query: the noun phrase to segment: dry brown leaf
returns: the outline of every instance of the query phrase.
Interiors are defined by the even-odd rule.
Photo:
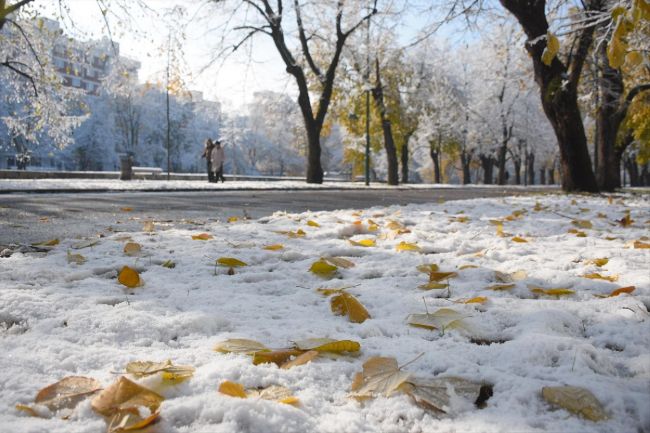
[[[68,263],[74,263],[78,265],[81,265],[86,262],[86,258],[83,255],[79,254],[72,254],[69,252],[67,252],[67,259]]]
[[[544,387],[542,390],[542,395],[545,400],[552,405],[560,407],[572,413],[583,416],[585,418],[595,422],[607,419],[608,417],[598,399],[587,389],[573,386],[558,386],[554,387]]]
[[[420,327],[433,330],[434,329],[440,330],[442,333],[448,329],[464,329],[471,332],[473,330],[463,320],[469,317],[457,311],[449,308],[441,308],[434,312],[435,313],[413,314],[409,315],[407,319],[408,324],[412,326]]]
[[[217,352],[224,353],[240,353],[249,355],[259,351],[270,350],[264,345],[256,341],[247,339],[229,339],[219,343],[215,346],[213,350]]]
[[[360,345],[358,342],[350,340],[338,340],[327,338],[312,338],[294,342],[294,345],[297,350],[308,351],[314,350],[320,352],[337,353],[337,354],[349,352],[348,353],[358,352],[360,349]]]
[[[409,372],[401,371],[395,358],[385,357],[372,357],[363,364],[363,370],[360,383],[357,377],[353,383],[353,389],[355,392],[352,396],[358,398],[365,398],[380,395],[388,396],[399,389],[399,388],[410,376]]]
[[[581,276],[584,278],[591,279],[598,279],[607,281],[612,282],[614,282],[618,280],[618,275],[606,276],[599,273],[591,273],[587,274]]]
[[[144,221],[143,226],[143,231],[146,232],[150,233],[155,232],[155,225],[154,221],[150,220],[146,220],[148,221]]]
[[[136,256],[140,254],[142,249],[141,245],[135,242],[129,242],[124,246],[123,251],[124,253],[129,256]]]
[[[430,272],[429,275],[429,281],[432,282],[439,282],[443,280],[447,280],[451,278],[457,277],[459,275],[455,272]]]
[[[603,298],[614,297],[618,296],[624,293],[631,294],[637,288],[634,286],[630,286],[626,287],[622,287],[614,290],[609,294],[607,295],[598,295],[600,294],[595,295],[595,296]]]
[[[190,237],[194,240],[200,240],[205,241],[213,239],[213,236],[207,233],[199,233],[201,234],[193,235]]]
[[[219,392],[232,397],[241,398],[260,398],[266,400],[275,401],[281,403],[295,405],[299,404],[299,399],[292,395],[290,389],[276,385],[272,385],[266,388],[258,389],[246,389],[240,384],[234,382],[224,381],[219,388]]]
[[[350,322],[357,323],[362,323],[371,317],[365,307],[361,304],[355,296],[345,292],[341,292],[331,298],[331,310],[334,314],[343,316],[347,315]]]
[[[143,377],[163,372],[162,376],[164,380],[178,382],[182,381],[193,376],[195,370],[193,366],[179,365],[173,365],[170,359],[165,362],[139,361],[134,361],[127,364],[126,368],[126,372],[137,377]]]
[[[315,350],[311,350],[301,354],[293,359],[288,361],[281,365],[281,369],[289,369],[298,366],[306,364],[310,362],[318,356],[319,352]]]
[[[585,261],[585,264],[592,264],[599,267],[605,266],[608,263],[609,259],[607,258],[593,258],[595,259],[590,259]]]
[[[449,288],[449,284],[444,283],[440,283],[433,281],[428,283],[424,284],[418,286],[419,289],[424,290],[445,289]]]
[[[53,413],[63,409],[72,409],[77,406],[80,402],[101,389],[101,385],[96,379],[78,376],[69,376],[40,390],[33,401],[37,404],[45,406]],[[40,416],[38,412],[33,408],[27,405],[16,405],[17,409],[26,412],[32,416]]]
[[[273,363],[279,366],[283,365],[293,357],[300,355],[302,351],[294,349],[279,349],[281,350],[260,351],[253,353],[253,364],[256,365],[268,363]]]
[[[482,389],[487,385],[471,381],[458,377],[445,377],[443,378],[424,379],[418,378],[410,379],[401,386],[400,390],[410,396],[417,404],[425,409],[433,411],[437,413],[448,413],[451,407],[451,399],[459,397],[472,403],[477,404],[482,393]]]
[[[320,259],[326,261],[332,265],[342,268],[347,269],[354,267],[355,265],[353,262],[347,259],[340,257],[324,257]]]
[[[497,284],[486,287],[486,290],[501,291],[510,290],[516,287],[516,284],[512,283],[508,284]]]

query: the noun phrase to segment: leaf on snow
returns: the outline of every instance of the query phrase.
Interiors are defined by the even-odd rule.
[[[575,219],[577,220],[573,220],[572,223],[573,225],[580,228],[589,229],[593,228],[593,224],[588,220],[581,220]]]
[[[535,285],[529,284],[528,287],[533,293],[546,295],[551,296],[555,296],[570,295],[575,294],[575,291],[571,290],[567,288],[552,288],[546,289]]]
[[[338,269],[338,267],[329,263],[326,261],[321,259],[313,263],[310,268],[310,272],[322,277],[331,277],[335,274]]]
[[[608,417],[598,399],[588,390],[584,388],[571,386],[557,386],[553,387],[542,387],[542,395],[545,400],[552,405],[560,407],[572,413],[580,415],[590,420],[595,422],[607,419]]]
[[[73,250],[74,249],[81,249],[89,247],[96,245],[99,241],[98,239],[90,239],[92,240],[87,240],[76,243],[72,245]]]
[[[32,246],[36,246],[53,247],[59,244],[60,242],[58,238],[57,239],[53,239],[36,243],[33,243]]]
[[[117,381],[99,393],[92,401],[91,406],[94,411],[110,419],[108,428],[108,432],[114,432],[139,429],[151,424],[157,417],[159,413],[159,408],[164,398],[156,393],[131,381],[124,377],[120,377]]]
[[[418,286],[419,289],[424,290],[445,289],[449,287],[449,284],[444,283],[440,283],[433,281],[432,281],[425,284],[419,285]]]
[[[402,241],[396,246],[396,250],[401,252],[404,251],[414,251],[418,252],[422,250],[421,249],[416,243],[409,243]]]
[[[244,386],[238,383],[229,381],[224,381],[219,387],[218,391],[223,394],[233,397],[242,398],[247,398],[247,395]]]
[[[86,262],[86,258],[83,255],[79,254],[72,254],[69,252],[67,252],[67,259],[68,263],[75,263],[78,265],[80,265]]]
[[[637,240],[632,243],[634,249],[650,249],[650,244],[648,243],[643,242],[639,240]]]
[[[368,238],[366,239],[362,239],[358,241],[350,240],[348,242],[354,246],[368,247],[372,247],[376,246],[376,242],[374,239]]]
[[[588,274],[582,275],[583,278],[592,279],[596,279],[605,280],[610,282],[614,282],[618,280],[618,275],[606,276],[602,275],[599,273],[590,273]]]
[[[246,389],[240,384],[228,381],[224,381],[219,388],[219,392],[232,397],[241,398],[260,398],[266,400],[275,401],[281,403],[295,405],[299,403],[299,399],[292,395],[290,389],[276,385],[272,385],[266,388],[260,389]]]
[[[281,365],[281,369],[288,369],[309,363],[319,355],[319,352],[315,350],[310,350],[299,355],[293,359],[288,361]]]
[[[72,409],[89,396],[101,389],[101,385],[96,379],[78,376],[69,376],[40,390],[33,401],[37,404],[45,406],[53,413],[63,409]],[[16,408],[26,412],[32,416],[40,416],[39,412],[30,406],[24,405],[17,405]]]
[[[521,243],[526,243],[529,241],[523,238],[518,236],[514,236],[514,237],[510,239],[514,242]]]
[[[347,259],[340,257],[322,257],[321,260],[323,260],[331,264],[332,265],[342,268],[347,269],[354,267],[355,265],[353,262]]]
[[[194,240],[200,240],[205,241],[213,239],[213,236],[207,233],[199,233],[201,234],[193,235],[190,237]]]
[[[510,290],[517,286],[513,283],[509,283],[511,284],[497,284],[486,287],[486,290],[501,291]]]
[[[354,391],[352,396],[356,398],[367,398],[379,395],[388,396],[399,389],[400,386],[410,377],[410,373],[400,370],[397,362],[395,358],[387,357],[372,357],[363,364],[363,371],[360,377],[353,384],[352,391]]]
[[[272,245],[267,245],[263,247],[264,250],[275,251],[281,250],[285,248],[284,247],[282,244],[270,244]]]
[[[216,260],[216,264],[232,268],[233,267],[243,267],[248,265],[244,262],[238,259],[231,257],[221,257]]]
[[[421,272],[429,274],[433,272],[438,272],[439,268],[437,264],[421,264],[423,265],[419,265],[415,268]]]
[[[256,352],[263,350],[269,350],[266,346],[256,341],[247,339],[229,339],[219,343],[215,346],[213,350],[222,353],[234,353],[253,354]]]
[[[161,372],[163,373],[163,379],[168,380],[180,381],[188,378],[193,375],[195,370],[193,366],[179,365],[173,365],[170,359],[164,362],[138,361],[129,362],[126,367],[126,372],[137,377],[143,377],[155,374]]]
[[[143,231],[146,232],[150,233],[155,232],[155,225],[154,221],[150,220],[146,220],[148,221],[144,221],[143,226]]]
[[[308,226],[313,227],[320,227],[320,223],[319,225],[316,221],[310,220],[308,220],[307,223]]]
[[[278,366],[285,364],[292,357],[302,354],[302,351],[294,349],[279,349],[281,350],[258,351],[253,354],[253,364],[256,365],[268,363],[274,363]]]
[[[312,338],[294,342],[295,348],[305,351],[309,351],[314,350],[320,352],[336,353],[353,352],[358,352],[361,346],[358,342],[350,340],[338,340],[327,338]]]
[[[470,304],[474,303],[483,304],[486,302],[487,302],[488,298],[486,297],[478,296],[480,297],[474,297],[466,300],[462,300],[456,301],[454,302],[457,302],[465,304]]]
[[[409,315],[407,319],[408,324],[414,326],[434,330],[432,329],[437,329],[443,332],[448,329],[464,329],[468,331],[472,331],[463,320],[468,317],[455,310],[447,308],[441,308],[433,313],[418,313]]]
[[[129,242],[124,245],[123,251],[126,255],[131,256],[136,256],[140,254],[142,249],[140,244],[139,244],[135,242]]]
[[[364,306],[360,303],[356,297],[351,294],[344,292],[342,292],[332,297],[330,301],[331,305],[331,309],[334,314],[343,316],[347,315],[350,322],[357,323],[362,323],[370,317],[369,313]]]
[[[438,282],[443,280],[447,280],[451,278],[457,277],[459,275],[455,272],[430,272],[429,275],[429,281],[432,282]]]
[[[610,294],[606,295],[598,295],[600,294],[595,295],[595,296],[603,298],[614,297],[618,296],[624,293],[631,294],[637,288],[634,286],[626,286],[628,287],[623,287],[613,290]]]
[[[166,268],[171,269],[175,268],[176,264],[170,259],[169,259],[162,263],[162,266]]]
[[[478,403],[485,384],[474,382],[458,377],[446,377],[442,378],[425,379],[419,378],[410,379],[399,388],[414,400],[414,402],[425,409],[440,413],[446,413],[450,411],[452,399],[459,397],[474,404]]]
[[[605,266],[608,263],[609,259],[607,258],[593,258],[595,259],[590,259],[585,261],[585,264],[592,264],[599,267]]]
[[[121,270],[118,275],[118,281],[123,285],[129,288],[133,288],[143,285],[138,272],[128,266],[124,266]]]

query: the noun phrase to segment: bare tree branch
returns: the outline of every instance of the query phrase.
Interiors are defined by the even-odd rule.
[[[316,76],[320,79],[322,79],[322,72],[315,63],[310,52],[307,38],[305,34],[304,23],[303,25],[300,3],[299,5],[299,0],[294,0],[294,5],[299,34],[299,38],[304,56],[309,66]]]
[[[29,66],[21,62],[15,61],[6,60],[5,62],[0,63],[0,66],[4,66],[13,71],[19,75],[30,81],[34,91],[35,96],[38,96],[38,92],[37,88],[36,83],[33,77],[27,73],[15,67],[14,65],[20,65],[25,67],[29,69]]]

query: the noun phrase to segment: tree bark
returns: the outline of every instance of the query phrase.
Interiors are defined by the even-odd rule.
[[[403,184],[409,183],[409,166],[408,168],[409,160],[409,143],[412,132],[410,132],[405,134],[401,152],[401,158],[402,180]]]
[[[515,174],[515,184],[517,185],[521,185],[521,170],[522,162],[520,157],[513,159],[513,162]]]
[[[528,178],[527,180],[527,184],[529,185],[533,185],[535,184],[535,180],[534,163],[535,156],[533,152],[531,152],[527,154],[527,158],[526,163],[528,164],[527,173]]]
[[[464,148],[460,153],[460,157],[462,169],[462,183],[465,185],[471,183],[471,177],[470,166],[472,159],[472,151],[467,152]]]
[[[568,66],[555,57],[547,67],[542,61],[542,54],[547,45],[546,37],[549,27],[546,17],[546,0],[500,0],[501,4],[517,18],[527,36],[526,48],[532,59],[535,77],[540,90],[543,109],[555,132],[560,152],[560,161],[562,174],[562,188],[566,191],[576,191],[597,192],[598,188],[588,152],[586,136],[577,100],[577,87],[584,62],[593,39],[594,26],[590,26],[580,31],[576,49],[572,52],[571,61]],[[593,11],[602,9],[602,0],[589,0],[585,8]]]
[[[441,183],[440,163],[439,156],[439,151],[432,146],[431,144],[430,149],[430,156],[432,160],[433,164],[434,172],[434,183],[438,184]]]
[[[487,185],[493,183],[493,170],[495,163],[495,159],[492,155],[480,154],[479,153],[479,157],[483,171],[483,183]]]
[[[555,184],[555,167],[552,167],[548,169],[548,184],[551,185]]]
[[[539,170],[540,174],[540,185],[545,185],[546,183],[546,169],[543,167],[542,166]]]
[[[383,135],[384,137],[384,146],[387,158],[387,183],[390,185],[399,185],[398,174],[398,162],[396,148],[394,142],[392,130],[392,125],[388,115],[384,99],[384,95],[379,64],[377,59],[375,63],[376,77],[376,85],[372,90],[372,95],[380,115]]]

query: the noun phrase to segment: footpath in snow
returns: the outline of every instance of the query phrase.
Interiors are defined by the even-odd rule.
[[[138,233],[88,233],[87,239],[43,239],[43,245],[6,252],[0,262],[0,430],[13,432],[92,433],[139,424],[157,432],[334,432],[650,432],[650,271],[650,199],[646,196],[621,195],[613,197],[543,195],[535,196],[297,214],[277,213],[257,220],[193,221],[147,221]],[[41,389],[73,375],[53,388]]]
[[[368,187],[362,182],[326,182],[322,184],[308,184],[303,181],[292,180],[264,181],[253,181],[249,180],[235,181],[227,181],[223,183],[210,183],[206,181],[190,180],[139,180],[125,181],[106,179],[0,179],[0,192],[43,191],[64,191],[68,190],[79,191],[146,191],[191,190],[295,190],[344,189],[383,189],[387,188],[408,189],[415,189],[485,187],[503,188],[503,186],[489,185],[418,184],[407,184],[396,187],[389,187],[384,183],[372,183]],[[519,188],[509,184],[508,188]]]

